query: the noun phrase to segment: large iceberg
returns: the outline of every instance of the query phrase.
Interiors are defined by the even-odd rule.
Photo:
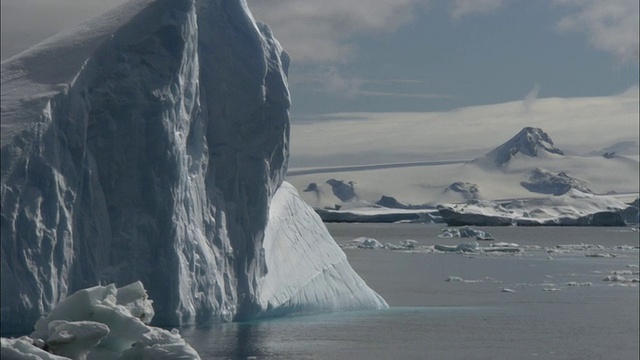
[[[155,304],[157,326],[247,319],[291,312],[383,308],[387,304],[356,275],[315,215],[302,205],[296,192],[283,182],[288,163],[290,98],[286,80],[289,58],[266,25],[255,22],[244,0],[139,0],[129,2],[2,62],[2,98],[1,333],[30,331],[32,324],[74,290],[107,283],[122,285],[142,280]]]

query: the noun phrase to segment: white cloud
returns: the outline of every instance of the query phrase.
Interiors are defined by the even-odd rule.
[[[369,90],[367,86],[384,87],[389,84],[404,85],[422,84],[422,82],[414,79],[364,79],[354,76],[349,77],[342,74],[336,66],[326,66],[319,72],[291,78],[291,84],[311,85],[317,91],[336,94],[349,97],[381,97],[404,98],[427,99],[438,99],[451,98],[451,95],[427,92],[406,92]]]
[[[370,163],[456,159],[468,159],[478,156],[478,151],[485,151],[499,144],[499,139],[507,140],[525,126],[540,127],[552,136],[564,150],[585,153],[603,148],[624,141],[638,142],[638,85],[618,95],[599,97],[573,98],[538,98],[530,111],[524,111],[520,101],[462,108],[445,112],[378,112],[340,113],[310,116],[292,124],[291,151],[295,163],[310,167],[324,165],[344,165],[347,160],[362,164]]]
[[[336,66],[330,65],[323,67],[318,67],[316,71],[308,72],[301,76],[294,76],[290,78],[290,83],[294,84],[311,85],[315,90],[324,92],[345,94],[348,96],[356,96],[360,91],[363,81],[357,77],[347,77],[342,74]]]
[[[416,7],[427,2],[428,0],[327,0],[322,1],[306,0],[249,0],[250,7],[256,19],[269,24],[277,38],[285,45],[287,50],[297,62],[326,63],[339,63],[351,60],[355,53],[354,45],[350,41],[350,37],[358,34],[391,32],[410,20]]]
[[[387,97],[404,98],[427,99],[441,99],[449,98],[453,97],[450,95],[435,93],[415,93],[401,92],[383,91],[361,90],[357,92],[357,95],[363,96],[376,97]]]
[[[459,19],[465,16],[476,14],[488,13],[494,11],[506,4],[506,0],[453,0],[453,6],[451,12],[451,16],[455,19]]]
[[[556,4],[577,8],[577,12],[566,16],[559,21],[558,26],[559,31],[577,31],[586,33],[589,42],[596,48],[613,54],[621,61],[638,61],[639,45],[638,25],[639,21],[639,5],[637,0],[555,0]]]
[[[523,100],[523,105],[525,112],[527,112],[531,111],[531,109],[536,100],[537,100],[540,87],[538,84],[534,84],[533,88],[530,91],[525,97]]]

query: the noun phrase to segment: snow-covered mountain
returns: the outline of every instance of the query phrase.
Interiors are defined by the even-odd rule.
[[[356,275],[321,223],[301,205],[294,190],[282,182],[287,169],[289,149],[289,93],[286,80],[289,59],[266,25],[255,23],[244,0],[139,0],[130,2],[52,38],[2,63],[2,303],[1,318],[2,332],[27,331],[36,320],[73,291],[101,283],[126,284],[141,280],[155,302],[155,324],[170,325],[250,318],[295,312],[383,307],[387,304]],[[297,274],[296,279],[279,280],[288,272]],[[300,261],[298,257],[312,254],[314,261]],[[295,211],[282,204],[297,203]],[[278,206],[272,206],[272,198],[278,198]]]
[[[499,167],[507,166],[511,159],[520,154],[529,157],[539,157],[546,153],[549,154],[564,155],[563,151],[554,146],[553,141],[549,135],[540,128],[528,127],[524,127],[520,132],[510,139],[485,155],[472,161],[479,164],[494,164]]]
[[[509,140],[471,161],[435,161],[357,166],[307,168],[291,171],[286,179],[299,189],[307,189],[301,196],[311,205],[318,208],[335,209],[337,205],[343,209],[374,205],[382,197],[391,197],[410,208],[420,208],[424,205],[465,202],[469,200],[497,200],[545,197],[549,195],[562,195],[573,189],[585,193],[616,195],[623,197],[623,201],[631,201],[638,195],[639,163],[634,157],[618,156],[583,156],[562,154],[549,135],[539,128],[525,127]],[[346,201],[335,195],[328,182],[340,178],[342,184],[350,184],[352,191],[358,197]],[[398,207],[392,203],[390,207]]]

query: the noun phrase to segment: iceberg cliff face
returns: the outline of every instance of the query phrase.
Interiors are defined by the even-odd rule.
[[[289,59],[266,26],[255,23],[243,0],[135,0],[47,41],[2,63],[2,307],[1,314],[2,332],[27,331],[34,322],[68,294],[76,290],[101,283],[126,284],[141,280],[155,302],[155,324],[168,325],[239,319],[268,315],[273,303],[264,293],[298,292],[300,288],[266,289],[263,282],[278,271],[278,263],[268,263],[265,245],[281,241],[268,231],[270,200],[282,184],[287,167],[289,143],[289,94],[285,78]],[[361,308],[375,308],[387,305],[344,265],[340,273],[313,274],[313,284],[338,288],[357,279],[360,288],[353,290]],[[322,224],[301,224],[309,219],[293,214],[287,221],[310,229],[310,235],[295,234],[311,248],[322,231]],[[326,265],[345,258],[328,244],[317,255]],[[316,303],[320,298],[298,300],[298,308],[326,308]],[[282,197],[298,197],[289,189]],[[331,238],[321,235],[325,244]]]

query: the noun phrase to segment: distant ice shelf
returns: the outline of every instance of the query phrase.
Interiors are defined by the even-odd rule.
[[[564,195],[500,203],[484,200],[472,200],[462,204],[447,204],[439,205],[438,209],[444,221],[450,226],[509,226],[513,225],[522,226],[624,226],[630,223],[638,223],[638,208],[624,203],[612,197],[589,194],[574,190],[570,190]]]

